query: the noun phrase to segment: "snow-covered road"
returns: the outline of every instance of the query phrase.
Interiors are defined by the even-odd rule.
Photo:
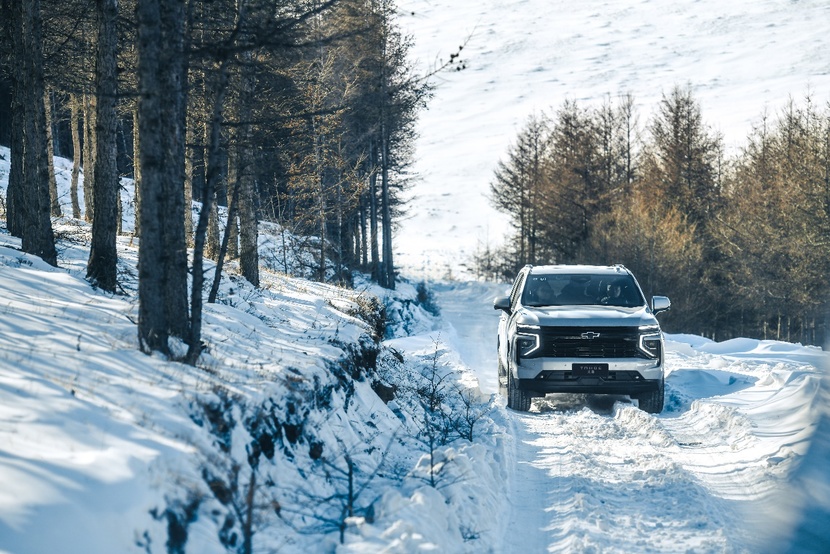
[[[808,446],[817,419],[814,405],[823,357],[821,350],[777,342],[742,339],[718,343],[692,336],[671,336],[667,344],[667,407],[658,417],[641,412],[625,396],[551,395],[535,402],[528,415],[504,410],[505,425],[511,437],[505,447],[508,500],[502,543],[495,551],[556,552],[734,552],[763,551],[792,515],[779,500],[787,494],[788,480]],[[436,294],[447,327],[444,338],[478,376],[483,393],[497,393],[494,345],[498,314],[492,307],[492,297],[503,293],[506,285],[458,284],[436,286]]]

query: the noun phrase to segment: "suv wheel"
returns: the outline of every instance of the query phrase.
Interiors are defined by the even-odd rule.
[[[508,368],[507,373],[507,407],[517,411],[527,412],[530,409],[532,397],[527,391],[521,390],[512,375],[512,373]]]
[[[497,375],[498,385],[498,392],[503,396],[507,397],[507,378],[506,371],[499,356],[498,365],[498,371]]]
[[[640,409],[648,413],[658,414],[662,412],[664,405],[665,384],[663,379],[660,379],[658,387],[656,390],[640,394],[636,396]]]

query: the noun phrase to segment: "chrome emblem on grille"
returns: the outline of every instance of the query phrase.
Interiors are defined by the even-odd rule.
[[[581,334],[581,338],[586,339],[595,339],[599,337],[601,333],[592,332],[594,331],[590,331]]]

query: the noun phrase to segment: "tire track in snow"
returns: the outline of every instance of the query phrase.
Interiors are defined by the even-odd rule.
[[[664,552],[668,551],[725,552],[741,551],[730,535],[736,527],[729,514],[734,512],[729,501],[713,496],[697,477],[678,464],[671,452],[679,448],[657,419],[628,404],[615,403],[609,412],[595,411],[596,407],[583,407],[577,411],[553,409],[543,400],[540,413],[521,414],[510,412],[516,445],[516,482],[511,484],[511,526],[505,539],[504,553],[513,542],[535,551],[570,552]],[[518,498],[525,490],[530,498]]]

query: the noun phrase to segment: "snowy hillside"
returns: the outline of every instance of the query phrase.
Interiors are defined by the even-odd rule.
[[[830,394],[826,354],[819,349],[781,342],[740,339],[719,343],[689,335],[672,335],[667,342],[666,408],[659,416],[643,413],[628,396],[548,395],[524,414],[507,410],[497,391],[493,297],[504,292],[505,284],[442,282],[434,286],[441,317],[430,316],[418,305],[415,288],[403,283],[393,295],[360,280],[353,291],[285,275],[293,266],[282,255],[287,237],[271,224],[261,226],[262,287],[254,290],[229,267],[216,304],[205,306],[204,339],[209,347],[198,368],[137,351],[136,239],[118,237],[120,295],[98,292],[84,280],[90,229],[83,221],[57,219],[59,269],[23,253],[0,221],[0,554],[223,553],[234,552],[449,553],[576,552],[812,553],[830,551]],[[422,115],[414,170],[420,177],[396,239],[397,262],[409,277],[458,277],[477,243],[501,241],[507,221],[490,208],[486,195],[493,169],[527,116],[570,99],[593,103],[625,91],[633,93],[646,119],[665,89],[690,81],[709,121],[736,148],[765,107],[772,110],[811,87],[818,101],[830,99],[830,6],[822,0],[643,0],[632,2],[537,0],[401,0],[401,22],[416,38],[414,54],[425,69],[469,39],[462,56],[468,69],[442,75],[429,111]],[[69,161],[57,159],[59,194],[67,214]],[[6,192],[8,150],[0,147],[0,193]],[[125,183],[125,231],[132,230],[129,183]]]
[[[363,283],[352,291],[263,270],[261,290],[230,274],[223,280],[219,303],[206,306],[204,336],[209,349],[197,368],[138,352],[136,333],[136,244],[128,237],[119,238],[120,280],[125,294],[114,296],[94,290],[83,278],[90,228],[80,221],[58,219],[60,269],[20,252],[19,240],[0,230],[0,513],[0,553],[184,552],[199,553],[264,552],[595,552],[817,552],[830,544],[827,457],[830,447],[828,392],[820,386],[825,354],[819,349],[771,341],[735,340],[719,344],[693,336],[673,336],[668,343],[667,409],[657,417],[644,414],[625,396],[554,395],[536,402],[529,414],[509,412],[497,392],[494,339],[497,317],[491,302],[504,286],[474,283],[436,286],[442,319],[431,318],[415,303],[416,289],[404,284],[394,296]],[[379,342],[381,315],[373,295],[382,295],[391,337]],[[0,148],[0,191],[5,187],[8,151]],[[65,199],[67,162],[59,160],[59,185]],[[261,247],[272,250],[280,241],[265,235]]]
[[[470,38],[462,54],[467,70],[442,75],[428,111],[421,115],[414,172],[421,178],[412,191],[409,220],[403,223],[396,242],[398,261],[409,274],[438,278],[463,272],[463,264],[479,244],[500,244],[507,229],[507,218],[491,209],[486,196],[496,163],[504,154],[522,124],[534,112],[557,109],[566,98],[597,106],[605,98],[628,92],[633,93],[643,125],[655,108],[663,92],[690,82],[707,123],[724,135],[727,147],[738,148],[766,108],[774,114],[790,96],[798,99],[810,88],[818,104],[830,100],[830,36],[825,32],[830,21],[830,5],[822,0],[709,0],[610,2],[603,0],[483,0],[474,2],[443,0],[400,1],[402,27],[415,37],[414,54],[424,71]]]
[[[238,552],[249,538],[254,552],[333,551],[342,540],[345,550],[372,551],[394,544],[402,552],[437,544],[459,551],[469,538],[464,533],[499,505],[500,489],[494,486],[492,449],[460,439],[457,428],[429,449],[431,471],[423,461],[425,445],[418,436],[426,421],[418,408],[423,379],[440,377],[445,388],[441,406],[464,400],[478,417],[466,427],[466,434],[487,445],[494,424],[486,414],[492,399],[480,396],[473,380],[457,371],[456,355],[431,340],[426,351],[389,350],[378,343],[384,332],[426,332],[436,324],[414,301],[417,291],[408,285],[387,300],[385,317],[375,295],[384,291],[362,282],[355,291],[313,282],[262,269],[260,290],[231,272],[224,277],[217,304],[206,304],[202,338],[208,346],[197,368],[140,353],[137,341],[137,243],[128,236],[119,237],[119,282],[124,294],[112,295],[93,289],[84,279],[91,227],[64,217],[56,221],[60,267],[54,268],[20,251],[20,241],[0,228],[0,480],[0,549],[1,553]],[[59,191],[66,212],[68,161],[57,160]],[[8,169],[8,149],[0,148],[0,194],[5,192]],[[264,233],[261,242],[265,261],[281,241]],[[479,539],[491,544],[496,538],[482,527]],[[433,526],[436,518],[448,522],[442,529]],[[356,491],[348,495],[350,474]]]

